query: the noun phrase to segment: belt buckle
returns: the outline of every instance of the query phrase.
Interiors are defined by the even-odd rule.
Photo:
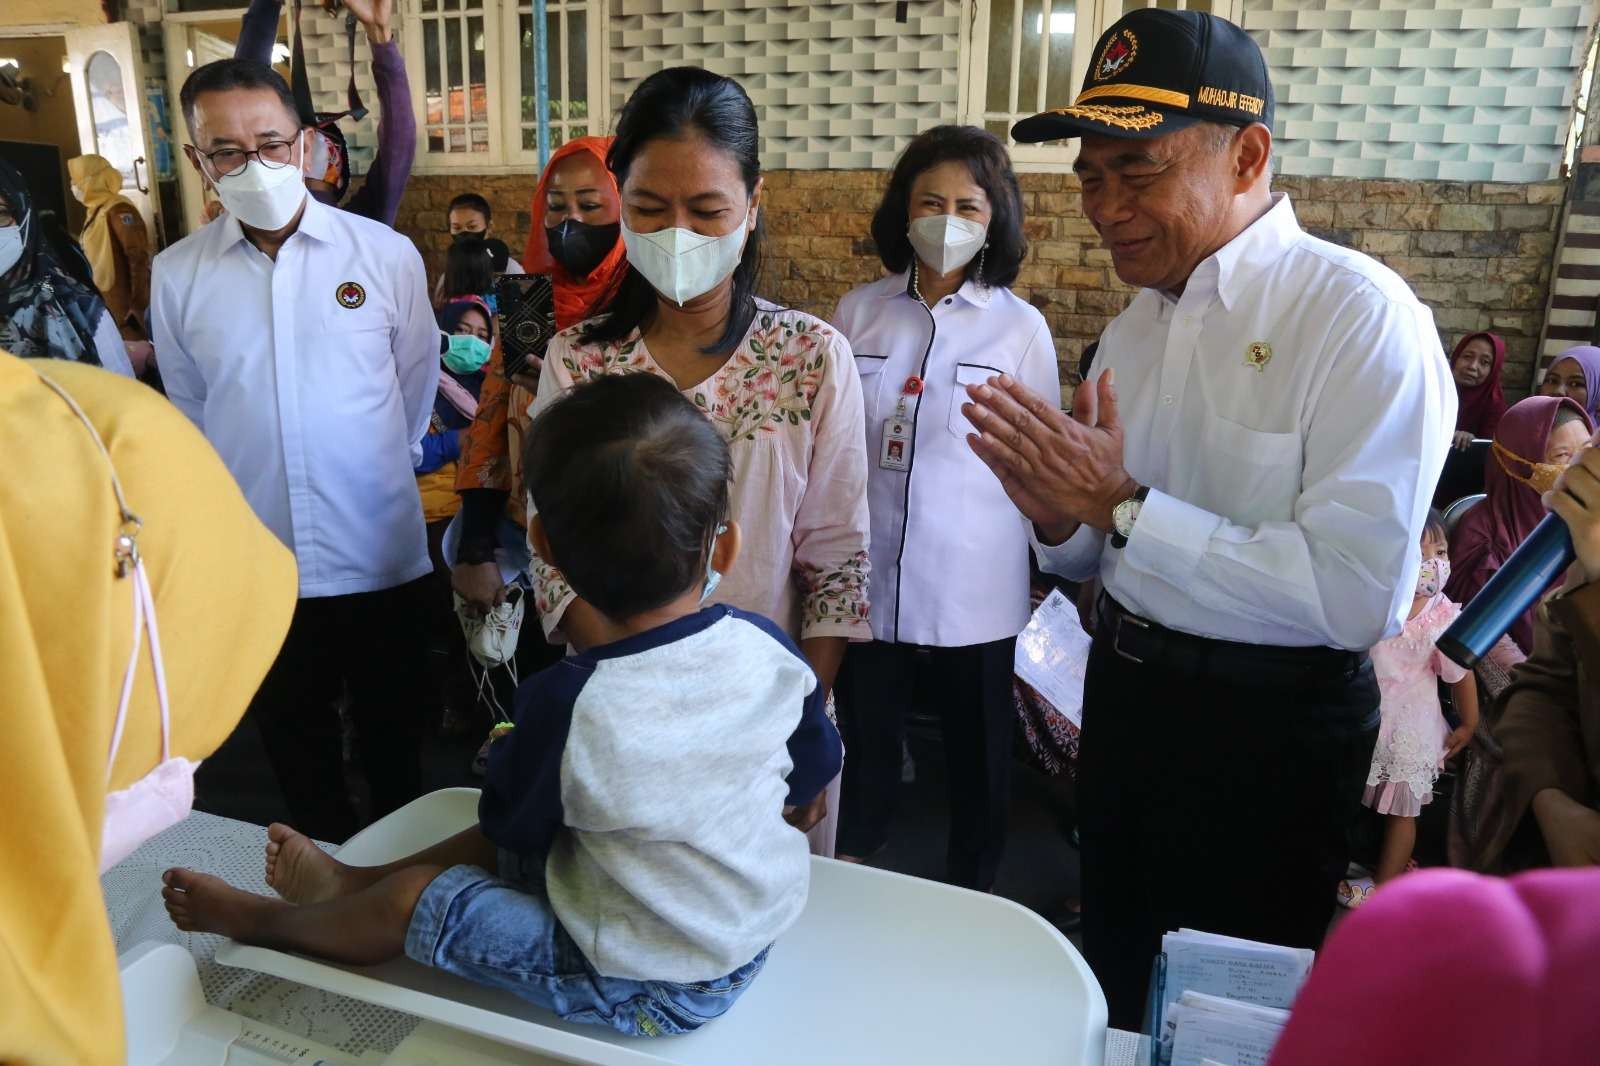
[[[1116,616],[1116,626],[1113,641],[1113,650],[1121,657],[1137,664],[1143,664],[1144,660],[1123,650],[1121,646],[1121,637],[1124,624],[1130,622],[1142,629],[1149,630],[1149,623],[1135,616],[1119,610]]]

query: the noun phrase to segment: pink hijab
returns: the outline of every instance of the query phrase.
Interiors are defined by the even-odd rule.
[[[1496,454],[1490,453],[1485,462],[1485,500],[1467,512],[1453,531],[1449,546],[1452,576],[1445,593],[1457,604],[1465,605],[1503,564],[1508,556],[1529,536],[1547,512],[1537,491],[1508,475]],[[1512,406],[1501,419],[1495,438],[1499,446],[1528,460],[1542,461],[1558,410],[1565,405],[1583,417],[1593,431],[1588,415],[1573,399],[1562,397],[1531,397]],[[1531,651],[1533,624],[1532,608],[1510,630],[1512,638],[1526,652]],[[1527,475],[1527,468],[1517,468],[1517,473]]]
[[[1455,1066],[1499,1066],[1510,1063],[1568,1066],[1595,1063],[1600,1032],[1600,869],[1541,870],[1506,880],[1439,868],[1410,874],[1382,888],[1333,931],[1296,1003],[1268,1066],[1352,1063],[1382,1066],[1445,1063]]]

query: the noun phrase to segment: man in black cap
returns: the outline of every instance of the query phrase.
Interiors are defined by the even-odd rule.
[[[1071,416],[1006,377],[970,389],[971,443],[1032,521],[1047,570],[1104,583],[1086,685],[1080,780],[1086,954],[1107,993],[1113,1026],[1136,1029],[1161,933],[1186,927],[1305,947],[1320,943],[1348,860],[1347,833],[1364,794],[1378,725],[1379,691],[1367,649],[1399,631],[1417,585],[1420,532],[1455,420],[1455,395],[1431,315],[1396,274],[1366,257],[1304,234],[1286,197],[1270,192],[1272,90],[1262,53],[1239,27],[1196,11],[1137,10],[1119,21],[1098,41],[1082,91],[1071,105],[1020,122],[1012,132],[1020,142],[1079,137],[1083,210],[1109,248],[1119,278],[1143,289],[1101,335],[1092,379],[1078,388]]]

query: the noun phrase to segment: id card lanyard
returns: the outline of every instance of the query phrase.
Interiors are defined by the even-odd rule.
[[[908,410],[908,404],[923,391],[924,383],[921,377],[914,375],[906,378],[893,415],[884,421],[880,457],[880,467],[887,470],[909,471],[911,462],[911,451],[914,444],[915,421]]]

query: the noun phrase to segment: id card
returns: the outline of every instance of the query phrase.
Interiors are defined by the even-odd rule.
[[[892,417],[885,420],[883,428],[880,458],[880,467],[887,470],[904,471],[909,470],[914,429],[914,420],[898,417]]]

